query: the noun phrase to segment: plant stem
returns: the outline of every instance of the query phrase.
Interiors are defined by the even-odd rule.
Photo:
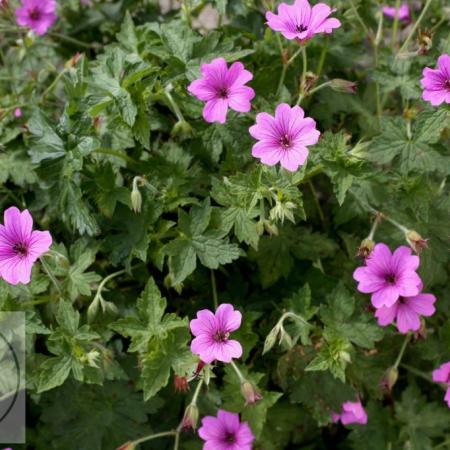
[[[325,217],[319,201],[317,193],[311,180],[310,178],[307,182],[310,189],[313,195],[314,201],[323,227],[325,227]]]
[[[236,373],[238,377],[241,384],[245,382],[246,380],[244,376],[243,375],[240,370],[234,362],[232,359],[230,363]]]
[[[178,105],[173,98],[172,94],[171,96],[171,91],[173,88],[171,84],[170,84],[164,88],[164,93],[171,107],[179,122],[185,122],[184,116],[183,115]]]
[[[430,5],[433,0],[427,0],[422,10],[420,15],[414,25],[408,36],[401,47],[396,55],[396,58],[404,51],[412,37],[416,31],[424,17]]]
[[[87,43],[63,34],[56,32],[49,32],[48,35],[55,38],[60,39],[63,41],[76,45],[76,46],[88,49],[99,49],[101,46],[101,44],[95,43]]]
[[[189,27],[192,27],[192,22],[190,4],[190,0],[183,0],[182,3],[182,9],[185,15],[186,21]]]
[[[218,307],[218,299],[217,288],[214,270],[212,269],[210,269],[210,273],[211,283],[212,292],[214,308],[217,309]]]
[[[322,72],[326,56],[326,55],[328,51],[328,42],[329,44],[328,36],[325,40],[325,44],[323,45],[322,49],[317,66],[315,72],[317,77],[319,78]]]
[[[308,95],[310,96],[323,88],[331,85],[331,81],[327,81],[314,88],[310,91],[309,91]]]
[[[126,272],[126,269],[122,269],[109,275],[104,278],[99,285],[95,295],[93,301],[96,301],[97,298],[102,298],[102,289],[103,291],[105,285],[112,279]]]
[[[395,5],[395,11],[396,9],[393,25],[392,31],[391,44],[393,50],[393,52],[395,47],[397,39],[397,35],[399,20],[399,11],[401,0],[396,0]]]
[[[375,233],[379,223],[380,223],[381,218],[380,214],[377,214],[375,218],[374,222],[372,226],[369,234],[367,238],[369,240],[373,240],[374,236]]]
[[[194,394],[190,403],[192,405],[196,405],[198,397],[205,379],[201,378],[200,379],[198,383],[194,392]]]
[[[44,270],[47,274],[55,287],[57,291],[60,295],[62,294],[62,290],[57,280],[46,261],[45,262],[44,256],[41,256],[40,260],[43,268]]]
[[[371,34],[368,28],[364,22],[353,2],[354,1],[350,0],[350,4],[352,9],[355,14],[358,21],[368,37],[371,39]]]
[[[393,366],[396,369],[398,369],[398,367],[402,359],[407,346],[411,338],[411,333],[409,333],[406,335],[399,353],[395,362]]]
[[[300,53],[302,53],[304,49],[304,47],[300,47],[289,59],[287,62],[283,63],[283,65],[282,70],[277,89],[276,93],[278,97],[280,95],[281,91],[287,71],[288,67],[293,63]],[[280,41],[280,51],[282,54],[283,50],[283,49]]]
[[[138,445],[141,443],[151,440],[163,437],[172,436],[176,436],[176,431],[172,430],[173,431],[168,431],[149,435],[141,438],[132,442],[134,445]]]
[[[307,60],[306,47],[302,47],[303,51],[302,52],[302,74],[300,82],[300,90],[296,105],[300,104],[305,95],[305,87],[307,68]]]
[[[51,93],[56,86],[63,75],[65,74],[66,70],[64,69],[57,75],[53,81],[43,93],[41,97],[41,102],[43,102],[48,94]]]
[[[403,363],[400,366],[418,377],[419,377],[431,383],[435,384],[429,376],[423,372],[413,367]]]

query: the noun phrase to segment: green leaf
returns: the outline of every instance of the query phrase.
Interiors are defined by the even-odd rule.
[[[31,134],[30,140],[29,151],[30,156],[33,163],[38,163],[46,159],[55,159],[65,156],[66,152],[63,140],[61,138],[54,130],[46,116],[40,110],[36,109],[30,119],[27,126]]]
[[[131,338],[131,343],[129,349],[130,352],[141,352],[146,351],[152,339],[160,340],[164,340],[169,332],[176,328],[187,328],[187,321],[178,317],[173,314],[164,314],[167,304],[166,299],[162,297],[160,292],[153,278],[149,278],[144,290],[141,294],[137,301],[137,316],[128,316],[117,321],[110,326],[124,336]]]
[[[191,339],[187,329],[177,329],[169,332],[166,338],[158,343],[157,347],[152,349],[142,356],[142,362],[143,366],[142,371],[141,380],[144,393],[144,400],[146,401],[155,396],[169,381],[171,369],[176,370],[181,366],[191,363],[191,369],[194,369],[196,362],[196,358],[193,358],[192,353],[186,348],[187,342]]]
[[[442,155],[430,146],[438,141],[442,130],[447,126],[449,114],[444,108],[433,112],[426,111],[419,114],[411,130],[408,129],[407,122],[403,119],[399,117],[384,119],[382,125],[383,133],[373,139],[368,151],[368,158],[378,164],[384,164],[389,163],[394,160],[399,166],[401,171],[405,174],[414,171],[423,171],[430,172],[438,170],[447,173],[445,168],[448,167],[448,158]]]
[[[122,24],[120,32],[116,36],[118,41],[126,51],[134,53],[138,53],[138,40],[136,34],[134,23],[128,10],[127,10]]]
[[[72,359],[68,356],[59,356],[46,359],[41,365],[40,368],[39,379],[37,388],[38,394],[47,391],[63,384],[68,377],[70,373],[72,365]]]

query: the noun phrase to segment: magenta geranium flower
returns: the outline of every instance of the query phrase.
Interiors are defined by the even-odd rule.
[[[335,18],[329,18],[330,14],[336,10],[323,3],[319,3],[311,7],[308,0],[296,0],[293,6],[282,2],[278,8],[278,15],[268,11],[266,14],[267,24],[272,30],[280,32],[286,38],[290,40],[296,39],[302,42],[311,38],[314,34],[321,33],[331,33],[333,29],[340,27],[341,25],[340,21]]]
[[[201,67],[202,78],[193,81],[188,87],[188,91],[200,100],[206,102],[203,112],[204,119],[208,122],[214,122],[225,123],[229,107],[238,112],[248,112],[251,108],[251,101],[255,95],[254,89],[244,85],[253,78],[252,73],[245,69],[243,64],[239,62],[233,63],[229,69],[224,58],[216,58],[208,64],[202,64]]]
[[[382,9],[383,14],[386,16],[394,19],[397,15],[399,21],[404,21],[406,22],[410,20],[410,14],[409,5],[406,3],[402,3],[398,9],[398,11],[395,7],[385,6]]]
[[[215,314],[206,309],[197,312],[197,318],[190,321],[190,326],[191,332],[195,337],[191,344],[191,349],[192,353],[199,355],[202,361],[208,364],[216,360],[228,363],[234,358],[239,358],[242,354],[243,350],[241,345],[238,341],[230,339],[230,333],[238,329],[241,324],[242,316],[240,312],[235,310],[231,304],[220,304],[215,313]]]
[[[387,326],[396,320],[396,326],[400,333],[405,334],[409,331],[415,331],[419,330],[421,325],[420,316],[431,317],[435,312],[434,302],[437,300],[433,294],[422,293],[411,297],[400,297],[392,306],[388,307],[385,306],[380,308],[374,313],[378,320],[378,324],[382,326]]]
[[[357,268],[353,274],[353,278],[359,282],[357,289],[361,292],[372,294],[371,299],[373,306],[377,308],[393,306],[400,297],[412,297],[419,294],[422,285],[421,280],[416,272],[420,261],[418,256],[411,254],[411,249],[405,246],[401,246],[392,254],[388,246],[382,243],[376,244],[366,261],[366,266]]]
[[[4,225],[0,225],[0,276],[7,282],[14,285],[21,283],[26,284],[30,282],[31,272],[33,264],[41,255],[47,252],[52,243],[52,239],[49,231],[32,231],[33,224],[33,220],[28,210],[21,212],[15,207],[10,207],[4,213]]]
[[[444,399],[447,403],[449,408],[450,408],[450,361],[448,361],[440,366],[439,368],[434,370],[432,374],[432,377],[433,381],[446,384],[448,388],[445,395]]]
[[[340,414],[333,412],[332,417],[333,422],[336,423],[340,421],[344,425],[352,424],[355,423],[364,425],[367,424],[367,414],[363,406],[359,400],[355,402],[346,402],[342,405],[342,409]]]
[[[432,105],[437,106],[443,103],[450,104],[450,55],[444,54],[438,58],[437,68],[433,69],[426,67],[423,71],[423,77],[421,80],[422,87],[424,88],[422,96],[422,100],[429,101]]]
[[[257,114],[256,119],[256,124],[249,128],[251,136],[260,141],[253,146],[252,151],[253,156],[260,159],[262,163],[267,165],[272,166],[280,162],[282,167],[290,171],[294,171],[306,161],[309,152],[307,146],[316,144],[321,133],[316,129],[316,123],[312,118],[304,117],[304,112],[302,108],[298,106],[291,107],[284,103],[277,106],[274,117],[265,112]]]
[[[221,410],[219,410],[217,416],[207,416],[202,419],[202,425],[198,431],[199,437],[205,441],[203,450],[251,450],[253,442],[255,438],[247,422],[240,422],[238,414]]]
[[[30,28],[32,30],[39,35],[44,35],[54,23],[57,19],[56,10],[57,5],[55,0],[22,0],[22,6],[15,10],[16,20],[18,25]]]

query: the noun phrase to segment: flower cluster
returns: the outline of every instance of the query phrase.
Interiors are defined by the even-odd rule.
[[[317,144],[320,134],[313,119],[305,117],[303,109],[298,106],[291,107],[284,103],[277,105],[274,116],[264,112],[256,115],[256,124],[249,129],[251,136],[259,141],[252,147],[252,155],[260,159],[262,163],[271,166],[280,163],[283,168],[289,171],[295,171],[306,162],[308,155],[308,145]],[[202,78],[194,80],[188,87],[188,91],[198,99],[206,102],[203,111],[203,117],[208,122],[225,123],[229,107],[236,112],[250,112],[251,102],[255,95],[254,90],[246,85],[253,77],[252,73],[245,69],[242,63],[236,62],[228,67],[224,58],[216,58],[208,64],[202,64],[200,68]],[[308,0],[296,0],[293,6],[283,3],[278,6],[278,15],[271,12],[266,13],[267,24],[273,30],[281,33],[285,38],[303,43],[312,38],[314,34],[329,33],[342,25],[338,19],[329,17],[334,10],[322,2],[311,7]]]
[[[375,314],[381,327],[395,322],[400,333],[419,330],[421,325],[420,316],[430,317],[435,311],[434,305],[436,298],[431,294],[422,293],[423,285],[417,271],[420,261],[418,255],[412,255],[409,247],[401,246],[392,253],[387,245],[379,242],[365,260],[365,266],[356,269],[353,276],[358,283],[358,290],[363,293],[371,294],[371,303],[377,310]]]

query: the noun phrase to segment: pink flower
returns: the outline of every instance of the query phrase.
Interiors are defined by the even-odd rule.
[[[228,412],[223,410],[219,410],[217,416],[207,416],[202,419],[202,425],[198,431],[199,437],[205,441],[203,450],[251,450],[253,442],[255,438],[247,422],[240,423],[239,414]]]
[[[290,40],[295,39],[302,41],[310,39],[314,34],[321,33],[331,33],[333,29],[341,26],[340,20],[333,18],[329,18],[330,14],[336,10],[323,3],[318,3],[311,8],[308,0],[296,0],[292,6],[285,3],[281,3],[278,8],[278,15],[268,11],[266,14],[267,24],[272,30],[281,32],[284,37]]]
[[[397,15],[398,16],[398,20],[402,21],[406,21],[406,22],[410,20],[410,14],[409,7],[407,3],[402,3],[398,9],[398,11],[395,7],[385,6],[382,9],[383,14],[386,16],[394,19]]]
[[[238,341],[229,339],[230,333],[238,329],[241,324],[242,316],[240,312],[234,310],[232,304],[220,304],[214,315],[210,310],[205,309],[197,312],[197,318],[190,321],[190,328],[192,333],[195,337],[191,344],[191,349],[192,353],[199,355],[202,361],[208,364],[216,360],[228,363],[234,358],[240,358],[243,352],[241,344]]]
[[[432,377],[433,381],[446,384],[448,388],[445,395],[444,399],[447,403],[449,408],[450,408],[450,361],[448,361],[440,366],[437,370],[436,368],[432,373]]]
[[[354,279],[359,282],[358,289],[360,292],[372,294],[371,300],[374,307],[379,308],[384,306],[389,307],[393,306],[400,297],[411,297],[419,295],[422,286],[420,278],[416,272],[419,265],[419,257],[415,255],[411,255],[411,249],[405,246],[401,246],[392,254],[388,246],[382,243],[375,245],[374,249],[366,259],[366,266],[357,268],[352,275]]]
[[[438,58],[437,69],[433,69],[426,67],[423,71],[423,77],[421,80],[422,87],[424,88],[422,96],[422,100],[429,101],[432,105],[437,106],[443,103],[450,104],[450,55],[444,54]]]
[[[43,254],[47,252],[52,243],[52,239],[49,231],[32,231],[33,220],[28,210],[21,212],[15,207],[10,207],[4,213],[4,225],[0,225],[0,276],[8,283],[15,285],[20,282],[26,284],[30,282],[31,272],[33,263]]]
[[[418,295],[410,297],[400,297],[399,300],[389,307],[384,306],[376,310],[375,316],[378,320],[378,324],[382,326],[387,326],[396,320],[397,329],[398,329],[400,333],[405,334],[409,331],[416,331],[420,329],[420,316],[431,317],[435,312],[434,304],[436,300],[435,296],[431,294],[422,293]]]
[[[16,118],[20,118],[22,116],[22,112],[21,108],[16,108],[14,111],[14,117]]]
[[[274,117],[265,112],[257,114],[256,119],[256,124],[249,128],[251,136],[260,141],[253,146],[252,151],[253,156],[260,159],[262,163],[267,165],[272,166],[280,162],[282,167],[290,171],[294,171],[306,161],[309,152],[307,146],[316,144],[321,133],[316,129],[316,123],[312,118],[304,117],[304,112],[302,108],[298,106],[291,107],[284,103],[277,106]]]
[[[334,412],[332,414],[332,419],[335,424],[339,421],[344,425],[356,423],[364,425],[367,424],[368,419],[367,414],[363,406],[359,400],[355,402],[345,402],[342,406],[342,410],[340,415]]]
[[[248,112],[251,108],[251,101],[255,95],[254,89],[244,85],[253,78],[253,74],[244,68],[243,64],[239,62],[233,63],[229,69],[224,58],[216,58],[208,64],[201,64],[201,71],[203,78],[195,80],[188,86],[188,91],[200,100],[206,102],[203,112],[204,119],[208,122],[214,122],[225,123],[229,107],[234,110],[240,112]]]
[[[44,35],[57,19],[56,10],[57,5],[55,0],[22,0],[22,7],[20,7],[15,10],[16,20],[18,25],[27,27],[34,31],[37,35]]]

